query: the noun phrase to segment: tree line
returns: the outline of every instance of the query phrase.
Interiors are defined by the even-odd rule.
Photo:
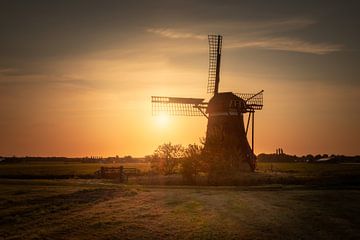
[[[185,147],[179,144],[173,144],[170,142],[159,145],[152,155],[146,156],[146,161],[150,162],[151,173],[166,175],[178,174],[182,175],[185,182],[192,184],[196,183],[199,176],[206,176],[209,183],[218,183],[224,176],[228,178],[232,174],[239,174],[239,170],[250,171],[248,164],[244,162],[243,169],[239,168],[239,159],[229,159],[228,149],[226,149],[215,151],[204,148],[204,143],[198,144],[190,144]],[[237,156],[233,153],[234,158]]]

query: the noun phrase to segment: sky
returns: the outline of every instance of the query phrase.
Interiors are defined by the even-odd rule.
[[[160,119],[151,115],[151,95],[204,98],[208,100],[211,96],[206,91],[208,68],[208,34],[222,34],[223,38],[220,91],[245,92],[257,92],[264,89],[264,109],[255,113],[255,153],[272,153],[280,146],[287,154],[336,154],[355,155],[360,154],[360,30],[360,3],[356,1],[211,1],[170,1],[125,0],[121,1],[72,1],[0,0],[0,156],[109,156],[122,155],[143,156],[152,153],[157,146],[166,142],[182,144],[199,143],[201,138],[205,137],[207,121],[205,117],[172,117]]]

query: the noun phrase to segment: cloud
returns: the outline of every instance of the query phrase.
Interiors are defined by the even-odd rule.
[[[226,21],[198,26],[192,26],[188,28],[193,30],[190,32],[186,32],[181,29],[159,28],[150,28],[146,29],[147,32],[156,34],[162,37],[174,39],[185,39],[203,40],[207,38],[207,34],[202,32],[221,32],[227,37],[225,48],[255,48],[284,51],[305,53],[321,55],[341,51],[344,47],[340,44],[336,44],[324,42],[312,42],[304,40],[298,37],[287,37],[292,32],[307,28],[317,22],[313,20],[304,18],[294,18],[292,19],[283,19],[264,21],[242,21],[232,22]]]
[[[146,31],[147,32],[159,35],[163,37],[175,39],[196,39],[201,40],[206,39],[209,32],[221,32],[227,35],[258,35],[270,33],[285,32],[305,28],[316,23],[314,20],[302,18],[295,18],[293,19],[284,19],[264,21],[218,21],[213,23],[199,24],[193,26],[185,27],[181,29],[167,28],[147,28]],[[191,32],[187,31],[191,28]]]
[[[269,38],[258,39],[254,39],[241,41],[233,42],[226,46],[228,48],[259,48],[273,50],[277,50],[293,52],[306,53],[321,55],[335,52],[343,50],[343,46],[339,44],[323,43],[316,43],[305,41],[300,39],[292,38],[284,38],[286,37],[278,38],[273,38],[269,37]]]
[[[316,21],[312,19],[302,18],[293,18],[289,19],[281,19],[265,21],[249,21],[237,22],[236,27],[250,30],[261,29],[268,29],[272,31],[284,31],[300,29],[305,28],[316,23]]]
[[[207,38],[207,36],[205,35],[196,34],[187,32],[183,32],[176,30],[164,28],[148,28],[146,31],[148,32],[157,34],[163,36],[161,37],[165,37],[175,39],[188,39],[186,38],[197,39],[202,40]]]
[[[47,75],[44,74],[40,75],[29,75],[19,76],[15,75],[7,76],[0,76],[0,88],[5,87],[5,88],[14,87],[27,87],[31,86],[44,87],[52,86],[67,87],[74,88],[89,89],[93,88],[91,81],[79,78],[70,77],[66,76]]]
[[[285,19],[261,20],[254,21],[254,20],[228,21],[220,21],[213,23],[203,25],[196,28],[194,26],[191,28],[198,30],[204,30],[208,32],[212,32],[217,31],[224,33],[227,35],[249,35],[253,36],[256,35],[271,34],[289,32],[304,29],[316,24],[316,21],[312,19],[302,18],[291,18],[289,19]]]

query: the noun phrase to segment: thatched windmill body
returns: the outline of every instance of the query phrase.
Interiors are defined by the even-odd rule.
[[[256,110],[261,110],[263,106],[263,90],[255,94],[245,93],[219,92],[221,51],[222,43],[222,36],[218,35],[209,35],[209,75],[208,79],[207,92],[213,94],[209,101],[205,102],[203,98],[184,98],[174,97],[152,96],[152,115],[158,115],[164,113],[177,116],[205,116],[208,120],[204,150],[214,156],[219,156],[226,159],[228,167],[236,169],[243,169],[244,163],[253,171],[256,166],[256,157],[254,153],[254,114]],[[248,140],[249,130],[251,126],[251,146]],[[246,125],[244,122],[244,115],[247,115]]]

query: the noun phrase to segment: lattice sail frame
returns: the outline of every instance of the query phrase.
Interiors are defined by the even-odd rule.
[[[247,109],[251,111],[252,110],[261,110],[263,107],[263,90],[257,93],[235,93],[235,95],[245,100]]]
[[[214,94],[218,92],[218,88],[220,79],[220,66],[221,54],[222,40],[222,36],[218,35],[210,35],[208,36],[209,46],[209,67],[208,78],[207,93],[212,93]]]
[[[204,102],[204,99],[198,98],[184,98],[172,97],[156,96],[152,96],[152,116],[158,116],[162,114],[167,114],[173,116],[204,116],[204,112],[207,107],[207,103]]]

